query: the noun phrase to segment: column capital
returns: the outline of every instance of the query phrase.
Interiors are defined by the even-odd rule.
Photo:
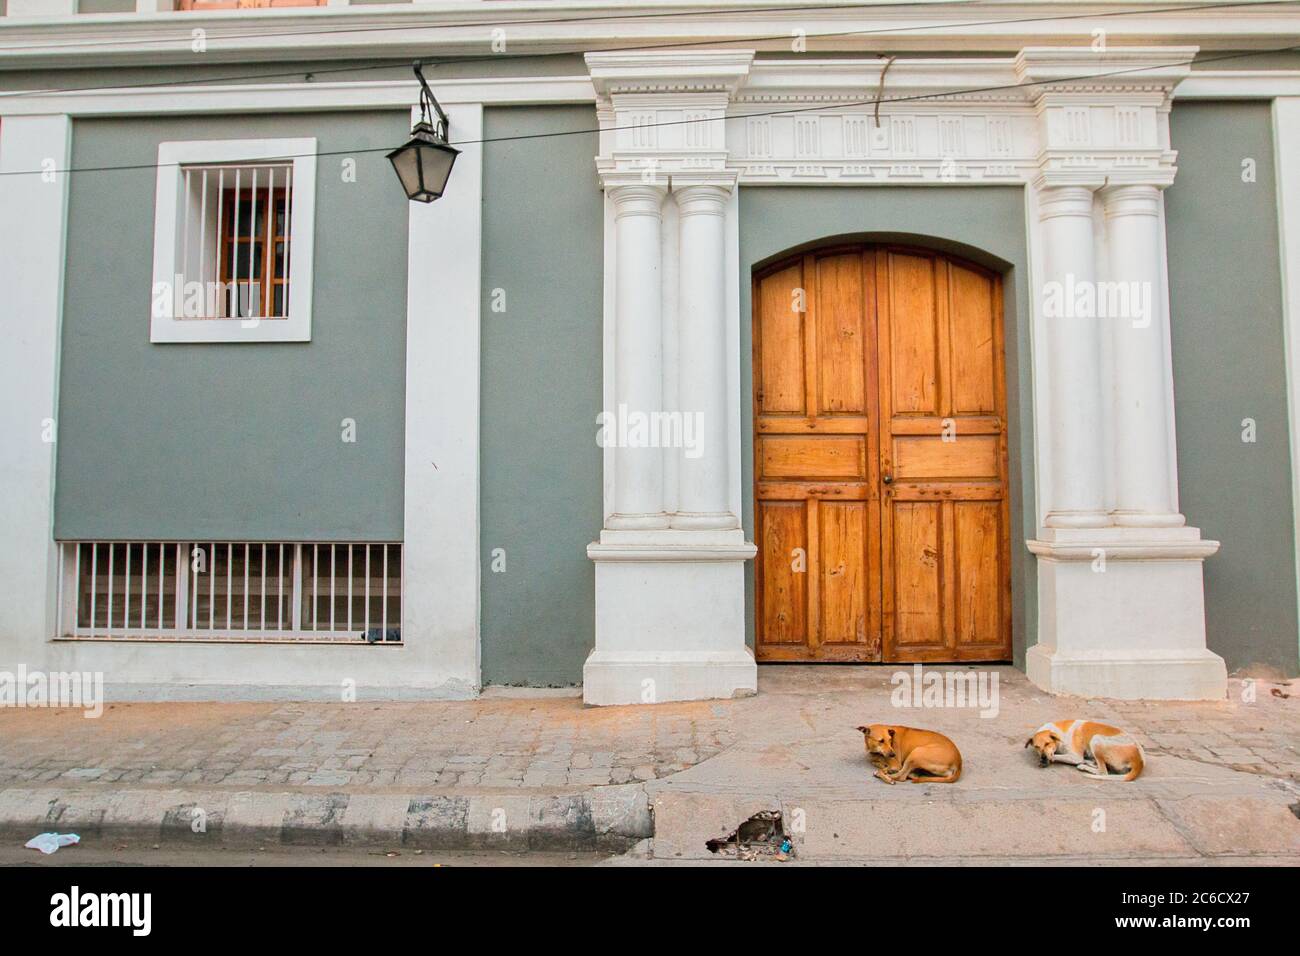
[[[1064,216],[1076,216],[1091,219],[1095,186],[1081,184],[1053,185],[1040,180],[1037,184],[1039,199],[1038,209],[1039,219],[1043,221]]]
[[[674,176],[672,182],[672,191],[681,216],[704,215],[723,216],[732,192],[735,177],[733,173],[729,180],[714,178],[703,180],[682,182],[680,177]]]
[[[607,193],[614,202],[616,218],[637,215],[661,217],[663,202],[667,194],[667,183],[632,181],[605,185]]]
[[[1123,183],[1109,186],[1100,192],[1104,205],[1104,211],[1107,219],[1125,216],[1142,215],[1154,217],[1159,216],[1161,192],[1165,185],[1148,183]]]

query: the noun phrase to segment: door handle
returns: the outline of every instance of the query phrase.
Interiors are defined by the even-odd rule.
[[[887,485],[892,484],[893,480],[892,475],[884,475],[882,479],[883,483]]]

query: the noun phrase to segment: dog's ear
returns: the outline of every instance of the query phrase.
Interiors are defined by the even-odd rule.
[[[864,734],[868,734],[869,730],[868,726],[864,725],[860,725],[855,729]]]
[[[888,734],[891,741],[895,738],[895,729],[892,727],[888,729]]]
[[[1026,748],[1030,747],[1033,743],[1033,738],[1031,735],[1026,741],[1024,747]]]

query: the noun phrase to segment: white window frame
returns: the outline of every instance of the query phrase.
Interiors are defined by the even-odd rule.
[[[157,343],[305,342],[311,339],[312,292],[317,154],[316,138],[276,139],[166,142],[159,144],[156,193],[153,262],[153,284],[150,297],[150,342]],[[153,314],[153,289],[172,287],[179,270],[181,237],[179,226],[185,185],[183,167],[190,164],[253,163],[281,161],[292,162],[293,191],[289,285],[289,315],[283,319],[192,319]]]

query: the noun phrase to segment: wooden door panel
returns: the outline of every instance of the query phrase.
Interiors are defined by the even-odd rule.
[[[827,479],[834,478],[863,480],[866,476],[866,443],[864,437],[823,437],[765,436],[760,439],[760,480],[791,478]]]
[[[897,502],[893,508],[892,573],[895,640],[900,645],[942,646],[944,629],[942,601],[943,581],[942,503],[938,502]]]
[[[886,259],[889,301],[895,314],[907,316],[907,321],[891,325],[892,348],[888,356],[892,382],[892,414],[932,414],[938,412],[938,384],[939,380],[934,261],[928,257],[889,253]]]
[[[1003,594],[1001,584],[1003,573],[1000,545],[1002,538],[1000,501],[965,501],[953,503],[956,600],[955,643],[959,645],[998,645],[1002,642]]]
[[[994,308],[994,284],[991,278],[953,263],[951,270],[950,304],[952,363],[952,410],[953,415],[994,414],[998,411],[996,374],[999,366],[994,357],[994,343],[997,336]]]
[[[818,409],[821,414],[862,413],[867,410],[864,352],[866,337],[866,316],[863,308],[864,280],[861,251],[846,253],[817,259],[815,316],[817,320],[817,353]]]
[[[762,579],[760,592],[762,597],[760,623],[765,642],[775,644],[804,643],[808,625],[807,614],[806,571],[795,570],[807,561],[799,556],[807,554],[806,504],[802,501],[758,502],[758,520],[761,552],[764,556],[761,568]]]
[[[880,646],[878,423],[874,407],[877,388],[872,253],[859,246],[807,255],[754,278],[755,449],[754,454],[756,510],[762,538],[757,573],[756,654],[760,660],[879,660]],[[792,570],[791,548],[804,547],[803,570]],[[786,313],[800,302],[807,311],[792,318]]]
[[[894,464],[893,475],[894,479],[947,479],[1000,478],[1001,472],[999,457],[1000,443],[998,435],[954,435],[951,441],[939,436],[899,436],[894,438]]]
[[[866,502],[818,502],[819,578],[820,586],[821,644],[868,644],[874,636],[867,598],[869,520]]]
[[[1010,658],[1009,522],[1000,283],[997,276],[938,255],[892,250],[879,256],[877,272],[880,367],[881,472],[890,478],[882,502],[883,567],[883,657],[892,661],[998,660]]]
[[[796,310],[803,285],[801,264],[797,264],[770,277],[759,285],[757,299],[759,312],[755,340],[763,343],[760,365],[755,374],[757,409],[760,413],[801,413],[805,411],[804,312]]]

